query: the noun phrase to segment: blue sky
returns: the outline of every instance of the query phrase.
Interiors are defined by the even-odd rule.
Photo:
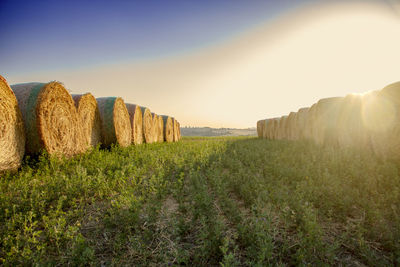
[[[38,70],[72,68],[136,59],[143,60],[179,54],[214,45],[267,20],[286,10],[294,8],[303,2],[299,0],[267,1],[214,0],[192,1],[178,0],[168,1],[57,1],[38,1],[0,0],[0,25],[2,25],[2,36],[0,40],[0,72],[4,74],[24,73]]]
[[[0,0],[0,73],[9,83],[61,81],[73,93],[91,92],[95,97],[110,96],[120,96],[128,103],[135,103],[149,108],[153,113],[173,115],[185,126],[240,127],[254,127],[257,120],[285,115],[300,108],[310,106],[321,98],[378,90],[390,83],[400,80],[398,65],[400,61],[400,3],[396,0],[294,0],[261,1],[257,0],[143,1],[38,1]]]

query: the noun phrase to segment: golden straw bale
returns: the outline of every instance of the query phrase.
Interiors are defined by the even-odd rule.
[[[305,139],[314,141],[315,131],[316,110],[316,104],[314,104],[308,109],[307,113],[304,131],[304,135]]]
[[[385,158],[389,158],[400,159],[400,81],[389,85],[379,91],[371,92],[363,97],[363,110],[362,115],[364,124],[367,130],[371,141],[372,147],[376,154]]]
[[[262,131],[263,135],[262,138],[266,139],[268,138],[267,133],[267,129],[269,121],[269,119],[265,119],[264,121],[263,119],[262,127]]]
[[[270,122],[267,126],[267,136],[269,136],[269,139],[273,140],[276,139],[276,134],[277,130],[278,120],[277,118],[273,118],[269,120],[271,121]]]
[[[130,118],[132,130],[132,143],[136,145],[142,144],[144,142],[143,127],[143,117],[142,112],[140,106],[139,106],[135,104],[128,104],[130,103],[126,104],[126,105]]]
[[[153,131],[152,127],[153,127],[152,115],[150,110],[149,109],[145,107],[141,107],[141,109],[143,117],[143,138],[146,143],[152,143],[154,138],[153,137],[152,135]]]
[[[352,147],[365,148],[369,146],[369,141],[368,132],[365,127],[363,122],[362,115],[362,104],[363,100],[361,95],[348,95],[344,98],[343,98],[338,117],[337,128],[338,142],[339,146],[343,148]]]
[[[162,116],[157,115],[159,116],[157,116],[158,122],[158,134],[157,141],[160,142],[164,142],[164,124]]]
[[[297,132],[295,121],[296,121],[297,112],[290,112],[287,119],[286,126],[287,139],[290,140],[294,140],[296,139],[295,136]]]
[[[263,120],[259,120],[258,122],[257,120],[257,134],[259,138],[263,138]]]
[[[178,140],[178,129],[177,122],[175,118],[173,118],[173,122],[174,136],[173,134],[174,138],[174,142],[177,142]]]
[[[0,74],[0,151],[0,173],[7,170],[15,170],[19,168],[25,151],[25,131],[21,114],[16,97],[5,79]]]
[[[296,140],[302,140],[306,138],[305,133],[306,129],[306,125],[309,108],[308,107],[306,108],[300,108],[297,113],[295,121],[296,127],[295,125],[296,133]]]
[[[314,139],[317,144],[322,145],[322,144],[337,145],[338,143],[338,126],[338,118],[342,107],[343,97],[333,97],[321,99],[317,102],[315,116],[315,126]]]
[[[98,107],[97,102],[94,96],[89,93],[79,95],[72,95],[76,107],[78,112],[79,117],[81,121],[83,138],[84,143],[83,146],[87,149],[94,147],[101,143],[102,138],[101,133],[101,121]]]
[[[158,118],[157,114],[153,113],[152,114],[152,143],[158,142],[159,129]]]
[[[103,140],[102,142],[104,146],[109,146],[113,144],[117,144],[122,147],[126,147],[132,144],[132,130],[129,113],[125,104],[122,98],[118,97],[103,97],[97,99],[100,115],[102,127],[102,132]]]
[[[171,117],[164,115],[162,115],[163,123],[163,128],[164,138],[165,142],[172,142],[174,141],[174,137],[173,120]]]
[[[278,129],[277,138],[278,140],[282,140],[286,139],[286,127],[287,117],[289,117],[285,115],[280,118],[278,124]]]
[[[48,152],[51,155],[71,157],[72,156],[85,151],[81,122],[74,101],[69,93],[60,82],[53,81],[48,83],[30,83],[18,84],[11,86],[18,101],[26,131],[26,152],[30,154],[34,154],[43,150]]]

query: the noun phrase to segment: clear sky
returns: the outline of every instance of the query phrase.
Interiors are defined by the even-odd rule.
[[[400,15],[399,0],[376,0],[318,1],[314,0],[248,1],[236,0],[168,1],[38,1],[0,0],[0,72],[11,84],[22,82],[60,80],[72,93],[83,93],[89,91],[96,96],[122,96],[126,102],[147,106],[155,113],[173,115],[180,121],[181,125],[223,127],[254,127],[258,119],[279,116],[312,104],[320,98],[375,90],[400,79],[399,63],[400,59]]]

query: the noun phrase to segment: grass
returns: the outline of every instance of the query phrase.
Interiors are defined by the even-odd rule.
[[[8,174],[0,179],[0,263],[6,266],[23,265],[187,265],[254,266],[277,265],[362,265],[379,266],[400,265],[400,163],[382,160],[367,152],[319,147],[307,142],[272,141],[249,138],[184,138],[180,143],[143,145],[127,148],[114,147],[108,151],[96,149],[84,155],[68,160],[60,160],[43,155],[35,160],[27,158],[23,168],[17,174]]]

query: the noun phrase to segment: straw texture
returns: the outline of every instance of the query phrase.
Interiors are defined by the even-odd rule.
[[[99,111],[96,99],[91,93],[87,93],[82,95],[72,95],[76,107],[78,112],[79,117],[81,121],[83,138],[83,148],[88,149],[94,147],[101,143],[102,138],[101,133],[101,123]]]
[[[174,133],[173,124],[173,120],[171,117],[164,115],[162,115],[163,122],[163,126],[164,130],[163,129],[164,137],[165,142],[173,142],[174,140]]]
[[[26,152],[30,154],[37,153],[44,150],[53,155],[70,157],[85,150],[83,138],[81,121],[79,117],[73,100],[71,96],[61,83],[55,82],[46,83],[29,83],[12,85],[12,88],[18,100],[22,115],[26,132]]]
[[[25,149],[25,132],[21,114],[16,97],[9,86],[6,80],[0,75],[0,148],[0,173],[7,170],[15,170],[21,165],[21,161],[24,155]]]
[[[322,145],[322,144],[337,145],[338,143],[338,120],[340,112],[342,107],[343,97],[333,97],[329,98],[321,99],[317,102],[315,115],[315,124],[314,139],[317,144]]]
[[[130,103],[126,104],[126,105],[130,118],[132,130],[132,142],[136,145],[142,144],[144,142],[143,131],[143,117],[142,112],[140,106],[133,104],[128,104]]]
[[[163,118],[159,115],[157,116],[158,122],[158,133],[157,142],[164,142],[164,125]]]
[[[100,113],[101,122],[102,126],[103,145],[108,147],[113,144],[117,144],[122,147],[126,147],[130,145],[132,141],[132,129],[129,114],[125,104],[122,98],[118,97],[104,97],[102,98],[97,98],[98,106]]]
[[[174,139],[173,137],[174,142],[177,142],[178,140],[178,127],[177,122],[175,118],[173,118],[173,127],[174,133],[173,135]]]
[[[142,123],[143,121],[143,137],[145,142],[148,143],[152,143],[154,138],[153,137],[152,135],[153,131],[152,126],[153,128],[153,123],[151,111],[147,108],[145,107],[141,107],[142,114],[143,118]]]

